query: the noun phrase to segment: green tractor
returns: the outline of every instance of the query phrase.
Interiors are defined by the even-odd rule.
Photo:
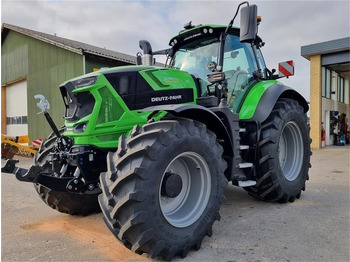
[[[241,3],[228,26],[187,24],[179,34],[171,39],[169,49],[153,52],[148,41],[139,41],[144,54],[137,54],[140,65],[105,69],[70,80],[60,86],[65,108],[65,126],[60,130],[56,127],[47,111],[49,106],[44,97],[38,96],[41,100],[38,104],[54,131],[42,144],[34,159],[36,163],[27,170],[15,167],[14,161],[9,161],[2,171],[15,173],[19,180],[33,183],[42,200],[49,206],[61,212],[73,215],[85,215],[102,210],[105,222],[109,229],[126,247],[139,254],[146,253],[153,258],[160,256],[170,260],[177,256],[185,257],[191,248],[198,250],[204,237],[211,236],[213,222],[220,219],[219,208],[225,200],[224,189],[228,182],[244,188],[250,195],[263,200],[287,203],[299,198],[307,180],[310,163],[310,141],[306,114],[309,105],[299,93],[277,81],[280,76],[266,68],[260,49],[264,44],[257,34],[257,29],[261,19],[257,17],[257,6]],[[153,55],[167,55],[166,67],[155,67]],[[232,27],[235,17],[243,4],[248,5],[241,8],[241,29]]]

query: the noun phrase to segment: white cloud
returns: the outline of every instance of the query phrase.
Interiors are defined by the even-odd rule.
[[[195,24],[227,24],[232,18],[240,1],[234,1],[63,1],[59,0],[35,1],[16,1],[2,0],[2,22],[8,23],[43,32],[83,42],[134,55],[139,51],[138,43],[139,39],[146,39],[150,41],[154,50],[167,48],[169,39],[180,31],[185,23],[191,21]],[[300,47],[304,45],[350,36],[349,14],[350,4],[349,0],[341,1],[260,1],[250,2],[258,5],[258,11],[262,16],[262,22],[259,28],[259,34],[266,43],[263,52],[269,68],[277,67],[277,62],[294,59],[296,67],[295,71],[296,75],[282,82],[295,88],[305,96],[309,98],[309,62],[300,55]],[[234,25],[238,26],[239,17]]]

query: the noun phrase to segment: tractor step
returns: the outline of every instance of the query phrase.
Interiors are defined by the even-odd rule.
[[[249,168],[253,166],[253,163],[245,162],[243,163],[239,163],[239,168],[241,169],[245,168]]]
[[[238,181],[238,186],[243,187],[248,187],[256,185],[256,181],[252,180],[248,180],[244,181]]]
[[[239,132],[242,133],[246,132],[246,128],[241,128],[240,127]]]
[[[239,148],[241,150],[248,150],[249,148],[249,146],[247,145],[240,145]]]

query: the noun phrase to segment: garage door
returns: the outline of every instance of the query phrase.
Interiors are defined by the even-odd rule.
[[[27,81],[22,81],[17,83],[10,85],[6,87],[6,111],[7,131],[7,135],[13,136],[28,135],[28,126],[27,117],[28,113],[27,106]]]

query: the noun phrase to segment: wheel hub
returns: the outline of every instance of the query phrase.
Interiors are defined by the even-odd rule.
[[[289,121],[283,128],[279,142],[278,149],[279,162],[284,176],[288,181],[294,181],[298,177],[302,167],[303,160],[304,154],[304,150],[303,145],[304,143],[301,131],[297,123],[293,121]]]
[[[181,177],[177,174],[175,173],[167,172],[164,177],[163,180],[161,191],[161,195],[165,197],[173,198],[177,197],[180,193],[182,189],[182,181]]]
[[[187,151],[176,156],[169,164],[163,174],[159,189],[159,204],[164,217],[172,226],[179,228],[184,228],[191,225],[201,217],[208,203],[211,191],[211,174],[207,163],[202,156],[194,152]]]

